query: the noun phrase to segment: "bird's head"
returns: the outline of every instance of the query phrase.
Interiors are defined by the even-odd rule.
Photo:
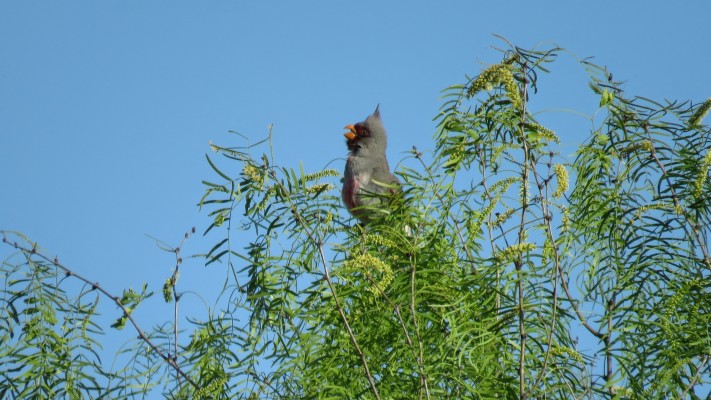
[[[380,153],[384,154],[387,144],[386,132],[382,122],[378,104],[373,114],[367,117],[364,121],[352,125],[348,125],[343,128],[349,131],[343,134],[347,140],[346,144],[350,151],[356,153],[362,152],[367,153]]]

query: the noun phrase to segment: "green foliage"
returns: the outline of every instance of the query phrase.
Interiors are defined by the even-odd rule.
[[[98,398],[101,393],[106,393],[100,382],[107,376],[95,352],[101,347],[98,340],[102,330],[94,321],[98,297],[91,287],[77,287],[70,284],[70,278],[50,262],[32,256],[39,250],[31,245],[27,252],[18,252],[2,263],[3,286],[0,301],[0,398],[65,398],[69,399]],[[22,244],[27,243],[27,238],[17,234],[16,239]],[[79,295],[71,295],[66,292],[67,287]],[[3,235],[7,244],[7,236]]]
[[[702,122],[710,103],[657,102],[639,97],[628,98],[608,71],[585,60],[579,62],[590,77],[589,87],[599,99],[588,136],[570,161],[558,153],[562,139],[542,123],[535,109],[539,79],[563,50],[526,50],[511,46],[502,59],[465,83],[445,88],[431,160],[414,149],[401,168],[404,196],[391,199],[380,218],[364,226],[354,225],[341,204],[335,170],[310,172],[277,166],[271,155],[271,138],[247,147],[211,146],[217,156],[206,156],[214,174],[199,205],[212,219],[205,232],[218,239],[204,255],[209,268],[226,268],[229,274],[217,306],[203,321],[192,321],[188,344],[179,345],[177,322],[164,324],[145,334],[131,318],[131,311],[148,296],[148,288],[115,297],[38,254],[32,245],[18,246],[24,261],[6,261],[2,268],[5,274],[2,360],[12,360],[2,373],[5,394],[36,393],[45,397],[141,397],[155,388],[171,399],[198,399],[488,398],[699,398],[710,385],[711,316],[709,238],[711,231],[711,131]],[[100,331],[93,321],[97,290],[119,306],[123,312],[113,327],[133,326],[140,337],[123,351],[129,361],[124,368],[107,373],[91,358]],[[174,273],[163,282],[163,299],[178,306],[179,245]],[[63,281],[78,278],[87,285],[73,299],[61,290]],[[48,372],[61,359],[65,375]],[[84,329],[66,329],[80,321]]]
[[[592,85],[596,93],[614,92],[612,99],[605,104],[604,118],[594,137],[579,150],[575,165],[578,183],[570,195],[571,218],[575,221],[567,239],[569,251],[577,256],[564,259],[566,269],[583,271],[580,281],[582,293],[594,306],[586,318],[590,323],[588,330],[603,341],[602,353],[606,356],[608,389],[624,384],[638,398],[674,398],[689,391],[701,375],[708,378],[709,336],[711,301],[708,295],[711,264],[708,247],[711,222],[709,214],[711,194],[706,179],[708,171],[702,156],[711,150],[711,138],[708,127],[686,125],[699,112],[685,103],[668,102],[661,104],[645,98],[626,99],[619,87],[598,67],[586,63],[592,74]],[[684,307],[678,303],[683,296]]]
[[[121,298],[116,300],[125,308],[125,313],[114,322],[111,327],[119,330],[124,328],[127,322],[129,317],[134,309],[136,307],[144,300],[152,295],[146,292],[147,290],[147,284],[143,284],[141,293],[137,293],[131,288],[124,290]]]

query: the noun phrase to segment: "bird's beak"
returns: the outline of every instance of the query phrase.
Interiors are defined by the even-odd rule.
[[[344,136],[349,140],[354,140],[357,136],[356,132],[355,127],[354,125],[348,125],[343,128],[349,130],[349,132],[344,133]]]

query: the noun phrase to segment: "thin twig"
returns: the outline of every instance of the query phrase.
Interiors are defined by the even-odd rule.
[[[605,334],[601,333],[601,332],[590,325],[587,320],[578,307],[576,302],[573,297],[566,282],[566,278],[564,272],[559,268],[558,272],[561,278],[561,285],[565,293],[568,300],[572,306],[579,320],[582,324],[588,331],[590,333],[597,338],[600,339],[604,338]]]
[[[613,330],[612,321],[612,314],[616,308],[616,301],[614,293],[609,301],[608,299],[607,310],[608,318],[607,333],[604,338],[606,361],[606,370],[605,381],[609,383],[613,376],[613,359],[611,347],[612,341],[612,334]],[[614,395],[614,388],[611,386],[609,390],[611,395]]]
[[[174,306],[174,352],[173,356],[177,359],[178,355],[178,307],[181,296],[178,292],[176,287],[179,272],[179,268],[182,263],[182,257],[180,256],[180,252],[183,246],[191,234],[195,233],[196,230],[194,226],[190,232],[186,232],[180,244],[173,250],[176,260],[176,264],[173,273],[170,278],[171,287],[175,301]]]
[[[705,368],[709,360],[709,356],[708,355],[703,358],[701,365],[699,366],[695,375],[690,381],[685,389],[678,398],[679,400],[686,398],[686,395],[696,384],[700,378],[702,372]]]

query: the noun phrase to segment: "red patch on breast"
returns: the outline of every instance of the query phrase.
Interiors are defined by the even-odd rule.
[[[356,199],[355,195],[358,190],[358,179],[348,179],[344,181],[344,185],[342,189],[342,198],[344,203],[349,211],[356,207]]]

